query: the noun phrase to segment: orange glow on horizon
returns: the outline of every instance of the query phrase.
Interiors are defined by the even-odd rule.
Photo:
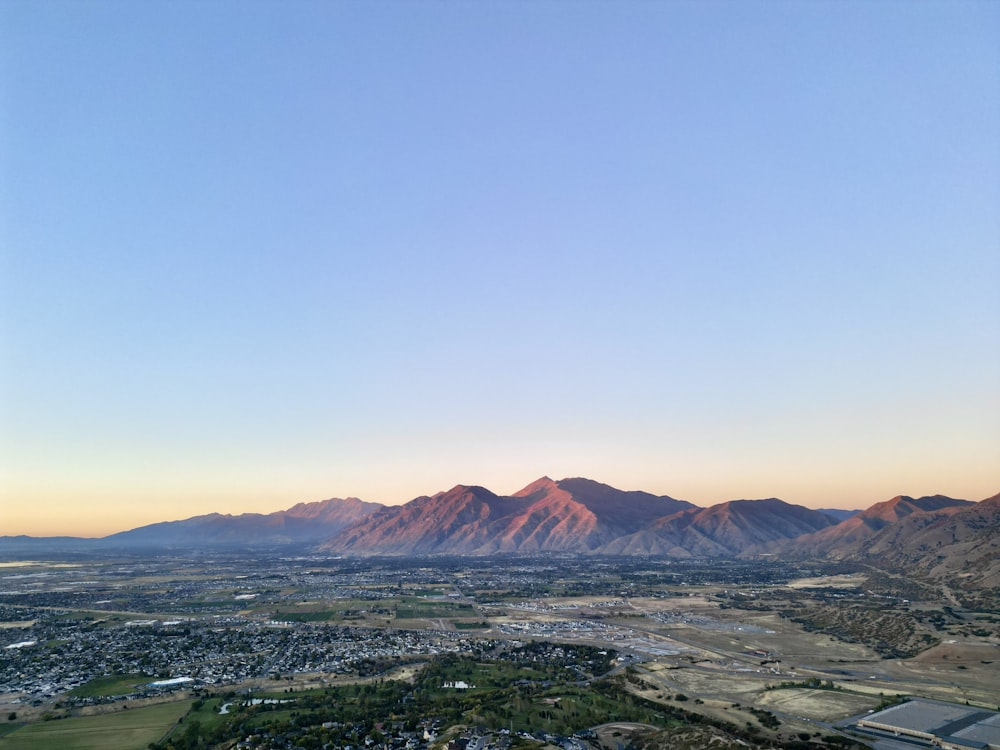
[[[106,493],[100,493],[100,500],[90,497],[80,497],[68,502],[64,492],[56,499],[37,494],[28,502],[4,508],[0,535],[44,537],[64,536],[98,538],[156,523],[180,520],[213,513],[236,515],[247,513],[267,514],[285,510],[301,502],[315,502],[331,497],[356,497],[369,502],[380,502],[385,505],[399,505],[421,495],[431,495],[459,484],[479,484],[498,494],[512,494],[539,477],[533,476],[513,482],[465,481],[437,482],[436,486],[411,488],[408,492],[383,486],[380,498],[358,493],[326,493],[306,490],[291,497],[285,492],[261,492],[251,499],[249,492],[221,492],[210,496],[179,493],[176,499],[165,498],[162,491],[139,506],[131,500],[136,493],[121,493],[125,496],[112,498]],[[860,487],[825,488],[822,494],[805,492],[804,483],[786,482],[785,492],[768,491],[767,483],[747,481],[743,491],[728,492],[718,486],[689,481],[676,489],[662,489],[659,482],[597,480],[622,490],[638,490],[669,496],[705,507],[732,500],[776,497],[790,503],[812,508],[863,509],[901,494],[915,496],[941,494],[976,502],[996,494],[996,489],[956,492],[933,486],[917,491],[904,487],[876,491]],[[554,480],[567,477],[550,475]],[[809,495],[808,501],[798,498]],[[567,476],[582,476],[578,472]]]

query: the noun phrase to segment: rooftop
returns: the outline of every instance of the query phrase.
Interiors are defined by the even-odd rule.
[[[918,699],[914,699],[905,703],[893,706],[865,717],[858,722],[859,726],[893,731],[912,736],[920,734],[933,736],[955,744],[973,748],[986,746],[1000,748],[1000,713],[970,706]]]

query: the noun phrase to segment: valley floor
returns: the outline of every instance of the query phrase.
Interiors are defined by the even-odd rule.
[[[0,749],[27,747],[44,735],[67,750],[94,731],[74,721],[181,704],[180,723],[141,724],[154,734],[134,747],[258,747],[309,746],[359,745],[415,750],[455,743],[451,750],[491,750],[553,743],[572,750],[624,744],[655,748],[664,732],[683,743],[828,747],[870,741],[846,731],[842,722],[910,695],[997,709],[1000,668],[1000,619],[995,611],[965,612],[946,599],[914,599],[912,588],[893,590],[893,578],[875,571],[825,565],[558,556],[480,560],[459,558],[352,560],[312,557],[257,559],[222,555],[206,559],[120,558],[22,562],[0,570]],[[246,692],[294,702],[241,705]],[[225,701],[240,710],[218,714]],[[469,686],[466,690],[444,687],[448,681]]]

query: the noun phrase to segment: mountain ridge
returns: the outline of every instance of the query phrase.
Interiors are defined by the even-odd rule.
[[[275,513],[210,514],[146,525],[97,539],[66,537],[0,537],[0,554],[21,554],[34,550],[61,551],[252,548],[267,546],[291,547],[302,552],[344,556],[467,555],[574,553],[605,555],[651,555],[675,558],[751,558],[757,555],[870,562],[940,580],[955,577],[957,587],[1000,586],[1000,514],[1000,494],[978,503],[935,495],[918,498],[900,495],[860,511],[813,510],[777,499],[733,500],[702,508],[686,501],[641,491],[625,491],[580,476],[556,480],[543,476],[510,495],[499,495],[480,485],[463,485],[391,506],[350,498],[301,503]]]
[[[694,506],[684,501],[637,491],[623,491],[585,478],[572,478],[557,481],[542,477],[509,496],[499,496],[482,487],[459,485],[446,492],[417,498],[400,506],[387,506],[364,521],[321,545],[321,549],[341,554],[469,554],[476,555],[521,552],[589,552],[612,539],[673,511]],[[456,514],[467,520],[463,526],[454,525]]]
[[[828,556],[835,558],[845,558],[858,553],[883,529],[893,525],[915,514],[920,518],[923,514],[950,513],[959,508],[972,505],[971,501],[954,499],[941,495],[926,496],[919,498],[899,495],[891,499],[878,503],[832,526],[798,538],[782,548],[783,552],[809,557]]]
[[[403,505],[387,507],[321,545],[321,549],[345,555],[396,555],[438,553],[478,555],[519,552],[562,552],[608,554],[656,554],[676,557],[705,556],[734,556],[751,547],[779,539],[788,539],[836,524],[835,520],[826,514],[776,499],[732,501],[701,509],[689,502],[638,491],[625,491],[581,477],[556,481],[544,476],[504,499],[482,488],[458,486],[446,493],[418,498]],[[458,503],[470,520],[468,525],[457,529],[443,522]]]
[[[380,508],[380,504],[366,502],[356,498],[331,498],[326,500],[308,503],[299,503],[288,509],[267,514],[257,513],[229,514],[211,513],[180,520],[160,522],[109,535],[99,540],[113,546],[123,547],[162,546],[188,546],[195,544],[210,546],[245,546],[314,543],[329,537]]]

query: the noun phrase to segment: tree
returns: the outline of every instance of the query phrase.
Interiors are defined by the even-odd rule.
[[[188,748],[196,748],[200,746],[201,732],[201,721],[194,719],[188,723],[183,736],[183,740]]]

